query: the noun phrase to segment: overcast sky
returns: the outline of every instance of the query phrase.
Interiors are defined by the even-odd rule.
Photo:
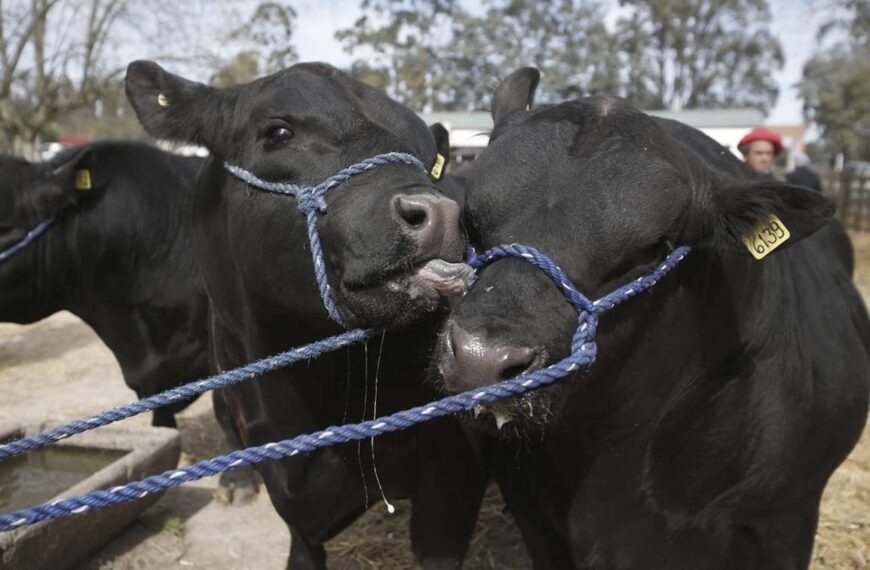
[[[782,43],[786,60],[783,70],[775,75],[780,88],[779,97],[767,120],[767,124],[793,124],[802,122],[801,102],[793,85],[800,79],[803,64],[813,53],[816,44],[815,36],[820,24],[828,19],[827,11],[819,7],[825,5],[825,0],[769,0],[773,16],[772,29]],[[292,3],[297,12],[296,27],[294,31],[294,43],[302,61],[320,60],[339,66],[346,66],[351,62],[351,58],[334,38],[335,30],[350,27],[360,15],[359,0],[334,0],[328,1],[300,0]],[[241,11],[257,4],[255,0],[230,0]],[[546,82],[546,69],[543,74]]]

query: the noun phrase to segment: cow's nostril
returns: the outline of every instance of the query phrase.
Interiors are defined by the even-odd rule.
[[[529,347],[511,346],[492,341],[482,334],[470,333],[454,322],[450,322],[448,332],[449,338],[445,339],[445,356],[451,364],[445,367],[449,373],[445,375],[445,383],[455,391],[483,386],[512,378],[539,368],[544,359],[542,350]]]
[[[416,197],[398,196],[393,201],[394,210],[397,215],[397,218],[411,229],[418,230],[425,226],[430,219],[432,206],[428,201]]]
[[[529,362],[522,364],[517,365],[509,366],[503,369],[500,375],[500,380],[507,380],[519,376],[528,371],[532,363],[532,359],[529,359]]]
[[[498,376],[499,380],[507,380],[534,370],[538,352],[533,349],[525,347],[519,347],[509,346],[498,348],[500,359],[500,370]]]
[[[450,262],[457,262],[461,260],[465,249],[464,239],[461,230],[459,205],[454,201],[442,196],[430,193],[399,194],[392,198],[390,204],[392,218],[396,221],[400,231],[413,240],[417,246],[415,260],[441,259]]]

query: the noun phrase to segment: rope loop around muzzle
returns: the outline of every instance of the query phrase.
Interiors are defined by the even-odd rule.
[[[327,206],[325,197],[327,192],[353,177],[370,171],[380,166],[391,165],[409,165],[425,173],[427,169],[419,159],[411,154],[399,152],[389,152],[374,156],[345,168],[316,185],[300,185],[289,183],[263,180],[244,168],[225,162],[224,167],[231,175],[251,186],[261,190],[293,197],[297,200],[297,208],[305,216],[316,280],[323,303],[331,319],[342,326],[346,326],[335,303],[328,280],[317,224],[317,214],[326,214]]]
[[[578,313],[578,323],[572,338],[571,350],[572,354],[586,353],[593,355],[597,354],[596,335],[599,314],[651,287],[665,274],[684,258],[691,251],[687,245],[675,249],[660,263],[654,271],[620,287],[594,302],[579,291],[565,271],[551,258],[532,247],[518,244],[495,246],[479,255],[470,247],[468,263],[475,272],[475,276],[468,285],[469,289],[474,286],[481,269],[497,260],[511,257],[524,260],[538,268],[547,275]]]

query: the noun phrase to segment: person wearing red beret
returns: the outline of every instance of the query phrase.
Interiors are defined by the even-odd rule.
[[[738,142],[738,150],[743,154],[746,164],[755,174],[758,178],[767,179],[774,179],[770,170],[774,158],[783,152],[782,138],[779,134],[760,128],[751,131]]]

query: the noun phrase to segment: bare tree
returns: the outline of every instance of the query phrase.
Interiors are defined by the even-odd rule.
[[[38,142],[43,131],[52,121],[77,109],[93,104],[107,87],[121,72],[121,67],[109,68],[106,63],[105,54],[108,44],[109,32],[124,12],[128,0],[26,0],[0,1],[0,131],[3,149],[7,151],[19,151]]]

